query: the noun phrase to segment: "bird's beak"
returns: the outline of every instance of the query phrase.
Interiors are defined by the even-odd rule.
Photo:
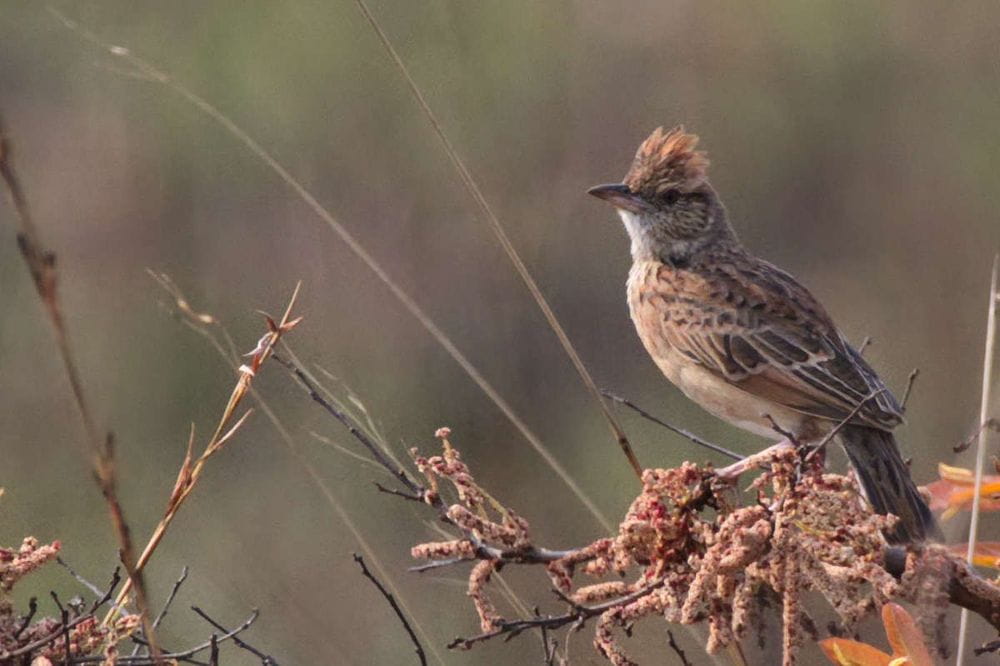
[[[650,207],[641,197],[635,194],[625,184],[605,184],[593,187],[588,190],[588,193],[611,204],[615,207],[636,213],[647,211]]]

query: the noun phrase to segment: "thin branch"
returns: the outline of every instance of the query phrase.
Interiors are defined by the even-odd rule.
[[[515,427],[606,531],[612,531],[611,522],[575,481],[565,468],[494,387],[459,349],[455,343],[417,303],[388,273],[348,230],[279,162],[255,140],[232,120],[207,101],[146,61],[132,54],[128,49],[105,42],[76,22],[50,7],[49,11],[62,25],[112,56],[124,59],[148,80],[165,86],[179,95],[199,111],[215,121],[273,172],[346,244],[353,254],[367,266],[403,306],[462,369]]]
[[[29,601],[29,612],[23,619],[21,624],[14,634],[14,640],[18,639],[25,629],[29,626],[37,611],[37,597],[32,596]]]
[[[237,630],[229,631],[223,626],[206,614],[203,610],[196,606],[191,606],[192,610],[217,629],[226,633],[237,646],[259,657],[265,666],[278,666],[278,662],[272,657],[255,648],[237,637],[238,633],[247,628],[258,615],[258,610],[254,609],[252,619],[242,625]]]
[[[202,662],[190,659],[195,655],[211,648],[211,640],[183,651],[161,654],[162,659],[167,659],[207,665],[208,662]],[[221,644],[230,640],[237,641],[236,636],[245,631],[259,618],[259,612],[255,609],[243,623],[231,631],[222,630],[224,634],[217,636],[216,643]],[[122,666],[148,666],[154,663],[150,657],[138,655],[119,656],[116,663]],[[78,664],[89,663],[104,663],[106,656],[98,656],[78,657],[73,662]],[[272,658],[271,664],[277,664]]]
[[[92,614],[109,601],[118,585],[121,581],[120,569],[116,567],[112,574],[112,578],[106,590],[101,597],[95,600],[89,610],[88,614]]]
[[[997,308],[1000,297],[1000,280],[997,275],[1000,270],[1000,252],[994,258],[989,295],[981,396],[980,423],[985,423],[989,420],[994,359],[996,346]],[[971,564],[974,558],[980,512],[980,498],[986,450],[986,428],[981,428],[978,436],[973,497],[968,540],[967,561]],[[963,609],[960,618],[958,645],[956,656],[956,664],[962,666],[965,652],[969,611]]]
[[[383,493],[397,496],[407,500],[421,503],[425,503],[423,497],[417,494],[407,492],[385,486],[378,482],[373,482],[373,484],[379,491]]]
[[[919,368],[914,368],[909,375],[906,386],[901,398],[900,404],[901,410],[905,411],[909,399],[915,382],[920,372]]]
[[[56,255],[42,244],[32,217],[26,196],[13,165],[13,146],[4,126],[0,122],[0,175],[15,211],[19,226],[17,238],[19,247],[34,284],[49,317],[55,336],[61,359],[85,430],[85,434],[92,453],[96,455],[102,450],[102,439],[91,413],[69,339],[68,333],[59,303],[57,291]]]
[[[380,446],[344,411],[338,408],[321,395],[314,380],[309,373],[298,365],[278,354],[274,354],[274,359],[291,372],[312,399],[344,426],[352,436],[366,448],[378,464],[390,471],[394,477],[415,495],[421,495],[421,487],[409,477],[407,473],[388,458]]]
[[[251,388],[253,380],[283,336],[295,328],[301,321],[301,317],[291,318],[302,284],[298,282],[278,322],[265,314],[267,331],[259,340],[255,348],[246,356],[250,357],[248,363],[240,366],[238,379],[213,433],[199,456],[192,461],[192,450],[194,439],[193,427],[188,442],[188,449],[164,513],[135,564],[135,571],[141,572],[161,542],[177,513],[195,488],[209,459],[223,448],[248,417],[252,410],[248,410],[240,418],[236,417],[237,410]],[[103,620],[105,626],[112,620],[123,604],[131,586],[131,577],[119,593],[112,608]],[[148,638],[152,628],[143,625]]]
[[[604,402],[593,379],[569,338],[507,234],[499,219],[486,199],[473,176],[445,133],[443,128],[394,46],[364,0],[356,0],[356,4],[405,81],[417,104],[427,119],[470,196],[476,204],[506,254],[548,323],[577,372],[583,384],[598,405],[613,436],[632,467],[637,477],[641,479],[643,470],[623,430],[608,407]]]
[[[93,603],[88,613],[79,616],[67,622],[68,615],[55,593],[51,593],[57,605],[64,616],[59,626],[54,629],[50,634],[9,652],[0,652],[0,663],[11,663],[15,657],[29,655],[36,650],[49,644],[64,636],[72,629],[84,621],[94,617],[96,610],[108,602],[121,580],[119,569],[116,568],[108,588],[104,595]],[[26,621],[30,621],[37,609],[37,601],[33,596],[29,604],[29,615]],[[21,626],[15,636],[19,635],[27,625]]]
[[[428,493],[426,488],[414,481],[409,474],[388,457],[382,449],[344,410],[340,409],[321,394],[312,376],[298,364],[278,354],[273,354],[275,361],[285,366],[309,397],[346,428],[349,433],[370,452],[374,460],[388,471],[414,496],[420,498],[436,510],[440,521],[458,527],[447,514],[448,506],[438,493]],[[538,563],[555,561],[576,552],[575,550],[552,550],[538,547],[518,548],[505,550],[486,544],[471,531],[460,528],[465,538],[473,545],[477,558],[522,563]],[[392,494],[401,495],[409,499],[414,499],[401,491]]]
[[[437,662],[443,664],[444,660],[437,646],[431,639],[414,613],[409,609],[405,599],[393,582],[392,575],[380,561],[379,555],[371,545],[329,485],[303,453],[288,429],[260,393],[251,386],[251,394],[257,406],[267,417],[290,455],[350,533],[387,586],[394,594],[401,607],[410,615],[412,624]],[[151,273],[152,277],[173,297],[173,309],[169,310],[185,325],[208,341],[211,347],[216,350],[227,367],[238,362],[239,357],[231,336],[223,323],[211,314],[195,312],[177,286],[167,275]],[[225,346],[219,341],[216,332],[225,340]],[[295,359],[289,348],[289,354]],[[373,460],[368,462],[377,465]]]
[[[19,223],[18,243],[21,253],[49,319],[62,363],[86,434],[86,445],[81,447],[90,460],[97,483],[107,505],[118,541],[121,558],[136,593],[136,602],[143,624],[150,636],[154,657],[157,653],[154,633],[149,625],[145,589],[140,573],[133,565],[133,551],[128,525],[118,496],[112,434],[102,437],[91,412],[71,345],[57,290],[58,278],[54,253],[43,245],[32,217],[27,199],[13,164],[13,147],[4,127],[0,122],[0,175],[13,206]]]
[[[543,651],[543,662],[544,666],[554,666],[554,663],[558,647],[558,642],[549,636],[549,629],[543,625],[540,629]],[[537,605],[533,610],[535,616],[540,616],[540,610]]]
[[[979,647],[974,649],[974,653],[976,656],[980,656],[984,654],[1000,651],[1000,639],[996,639],[985,643]]]
[[[8,652],[0,652],[0,664],[5,663],[12,663],[13,658],[20,656],[28,655],[37,650],[55,641],[63,636],[64,630],[68,630],[72,629],[81,623],[93,617],[94,616],[89,614],[79,616],[70,621],[67,625],[63,626],[62,624],[54,629],[51,633],[28,644]]]
[[[408,621],[402,610],[397,603],[394,597],[369,570],[361,556],[356,553],[352,555],[354,560],[361,567],[362,574],[372,582],[387,601],[407,632],[413,644],[419,663],[423,666],[427,666],[427,661],[426,656],[417,636]]]
[[[456,557],[440,560],[433,560],[421,565],[411,566],[406,570],[410,572],[421,573],[425,571],[446,567],[469,561],[465,558],[461,557]]]
[[[692,666],[691,662],[687,658],[685,654],[676,641],[672,631],[667,630],[668,636],[668,645],[677,655],[681,662],[682,666]]]
[[[601,395],[615,402],[631,409],[644,418],[686,438],[691,442],[737,461],[743,459],[744,456],[721,446],[708,441],[684,429],[663,420],[642,409],[629,400],[606,389],[601,389]]]
[[[863,355],[867,348],[872,344],[873,340],[871,336],[866,336],[862,341],[857,350],[858,356]]]
[[[371,466],[383,472],[386,472],[379,465],[368,458],[353,451],[327,437],[310,430],[309,434],[317,441],[336,451],[353,459],[365,465]]]
[[[184,565],[178,578],[174,583],[168,596],[162,607],[153,622],[154,629],[158,628],[166,616],[180,588],[187,578],[189,573],[188,565]],[[130,656],[138,656],[140,650],[143,646],[142,642],[135,640],[135,646]]]
[[[849,424],[867,403],[876,398],[887,390],[884,386],[874,391],[864,398],[853,408],[851,412],[824,436],[822,440],[814,446],[804,458],[804,462],[808,462],[814,457],[824,450],[826,445],[847,425]]]
[[[994,418],[990,418],[980,424],[978,428],[967,438],[952,447],[953,453],[960,453],[965,451],[974,443],[975,443],[984,429],[989,429],[995,432],[1000,432],[1000,420]]]
[[[509,640],[529,629],[542,628],[553,630],[569,625],[582,626],[587,620],[599,615],[610,609],[626,605],[661,587],[664,581],[660,579],[641,588],[632,593],[590,606],[576,604],[556,590],[557,595],[567,601],[571,607],[570,611],[562,615],[537,617],[526,619],[501,622],[496,629],[469,637],[457,637],[446,646],[450,649],[460,648],[467,649],[476,643],[485,641],[502,635]]]
[[[181,586],[185,581],[189,572],[189,568],[185,565],[182,569],[180,576],[175,582],[163,606],[154,621],[154,627],[158,627],[166,616]]]
[[[130,529],[117,494],[117,476],[115,459],[114,435],[109,432],[106,438],[104,449],[98,455],[95,474],[99,486],[107,504],[113,525],[119,541],[119,558],[127,574],[128,580],[122,588],[120,598],[124,601],[130,587],[135,593],[135,601],[140,617],[143,631],[149,644],[149,650],[155,662],[160,663],[160,650],[157,643],[155,629],[151,623],[147,594],[141,568],[137,566]]]
[[[101,598],[104,592],[94,584],[81,576],[60,556],[56,556],[57,563],[67,570],[68,573],[79,583],[86,588],[97,598]]]
[[[50,591],[50,595],[54,601],[60,613],[64,650],[63,665],[69,666],[71,657],[71,650],[69,626],[69,612],[64,607],[55,591]]]

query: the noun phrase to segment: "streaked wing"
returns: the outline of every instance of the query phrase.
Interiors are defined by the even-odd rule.
[[[863,406],[854,421],[880,428],[892,428],[902,420],[900,407],[873,370],[844,339],[815,298],[788,274],[763,261],[743,255],[732,260],[690,270],[661,266],[637,287],[639,301],[657,300],[655,311],[662,314],[663,337],[679,352],[753,394],[805,413],[836,420],[842,419],[876,390],[884,391]]]

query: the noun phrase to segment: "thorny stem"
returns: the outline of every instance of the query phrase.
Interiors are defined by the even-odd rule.
[[[212,436],[195,462],[189,467],[191,449],[194,434],[193,429],[188,448],[188,455],[183,464],[173,496],[169,500],[166,511],[148,541],[136,564],[136,570],[141,572],[162,540],[178,511],[197,484],[206,463],[239,429],[251,412],[247,411],[242,417],[234,420],[237,408],[249,390],[254,377],[284,334],[296,326],[302,318],[291,319],[291,315],[301,286],[301,282],[296,285],[281,319],[277,323],[267,316],[268,331],[259,341],[256,349],[248,355],[252,357],[250,365],[241,367],[240,375]],[[131,586],[126,582],[111,609],[103,621],[105,625],[112,620],[123,603]]]

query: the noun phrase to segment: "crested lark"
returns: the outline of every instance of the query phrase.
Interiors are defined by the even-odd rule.
[[[935,533],[933,517],[914,485],[891,432],[902,420],[901,408],[874,371],[840,333],[820,303],[789,274],[749,253],[737,239],[720,199],[707,180],[707,158],[695,148],[697,137],[677,128],[665,133],[660,127],[642,143],[622,184],[596,186],[588,192],[616,206],[630,237],[633,262],[626,287],[631,316],[643,344],[665,376],[698,404],[721,419],[764,437],[781,439],[774,424],[802,443],[817,442],[853,413],[853,417],[837,434],[875,512],[896,514],[900,519],[889,539],[898,542],[919,541]]]

